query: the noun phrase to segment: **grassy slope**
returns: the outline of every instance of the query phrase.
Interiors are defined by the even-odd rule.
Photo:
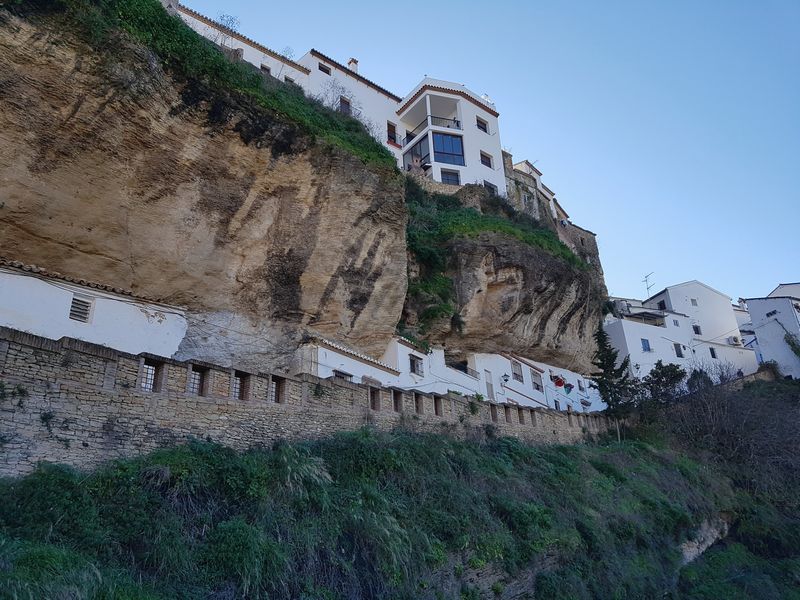
[[[120,462],[88,476],[46,465],[28,477],[0,482],[0,597],[57,597],[72,588],[87,598],[202,598],[214,593],[227,597],[314,598],[352,598],[483,597],[465,578],[472,572],[493,566],[511,580],[528,574],[541,598],[657,598],[675,582],[678,542],[706,516],[731,507],[733,498],[724,480],[685,458],[637,442],[596,446],[532,448],[506,438],[481,445],[407,433],[383,434],[362,430],[308,445],[283,445],[240,455],[207,442],[160,451],[138,460]],[[500,594],[507,582],[493,581],[494,592]]]

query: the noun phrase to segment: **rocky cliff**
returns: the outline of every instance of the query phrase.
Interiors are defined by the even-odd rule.
[[[392,167],[366,165],[348,152],[317,142],[292,123],[238,95],[220,93],[191,80],[178,81],[163,71],[157,57],[134,43],[110,59],[58,28],[59,21],[41,17],[24,20],[4,13],[0,31],[0,254],[75,276],[107,283],[188,307],[195,314],[181,354],[225,362],[253,355],[255,365],[269,364],[287,352],[299,331],[309,328],[380,355],[400,316],[406,291],[405,211],[401,178]]]

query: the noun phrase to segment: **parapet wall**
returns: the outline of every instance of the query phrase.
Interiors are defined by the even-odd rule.
[[[445,433],[463,438],[482,439],[488,435],[513,436],[534,444],[573,443],[607,430],[609,423],[602,415],[569,413],[494,404],[454,395],[440,397],[406,391],[320,379],[310,375],[287,377],[265,373],[247,374],[214,365],[127,354],[68,338],[56,341],[0,327],[0,476],[20,475],[31,471],[39,461],[57,462],[80,468],[94,467],[112,459],[131,457],[193,438],[208,439],[241,450],[260,445],[269,445],[280,439],[311,439],[367,425],[386,430],[402,427],[414,430]],[[145,359],[158,360],[161,391],[149,392],[142,389]],[[205,395],[187,393],[187,382],[192,363],[205,369]],[[237,374],[244,385],[243,399],[234,398],[233,374]]]

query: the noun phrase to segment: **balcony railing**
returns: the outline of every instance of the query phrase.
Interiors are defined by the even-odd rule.
[[[407,145],[419,136],[429,125],[446,128],[462,130],[462,128],[460,120],[453,118],[437,117],[439,116],[428,115],[422,122],[413,129],[407,132],[406,136],[403,140],[403,146]]]
[[[462,363],[448,363],[447,366],[452,369],[466,374],[473,378],[478,379],[480,378],[479,373],[475,370]]]

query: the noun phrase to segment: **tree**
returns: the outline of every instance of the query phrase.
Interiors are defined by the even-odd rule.
[[[598,370],[590,376],[591,386],[598,390],[607,407],[606,411],[611,417],[618,418],[626,416],[634,406],[635,400],[634,396],[635,384],[631,377],[629,370],[629,357],[625,357],[617,367],[618,353],[611,345],[608,335],[600,324],[594,336],[597,346],[592,363]]]
[[[713,387],[713,381],[706,371],[702,369],[694,369],[687,379],[687,387],[690,393],[698,393]]]
[[[659,408],[672,402],[678,394],[686,375],[685,370],[678,365],[670,363],[665,365],[662,360],[658,360],[653,368],[642,380],[640,399],[640,408],[643,421],[652,420],[656,415]]]

